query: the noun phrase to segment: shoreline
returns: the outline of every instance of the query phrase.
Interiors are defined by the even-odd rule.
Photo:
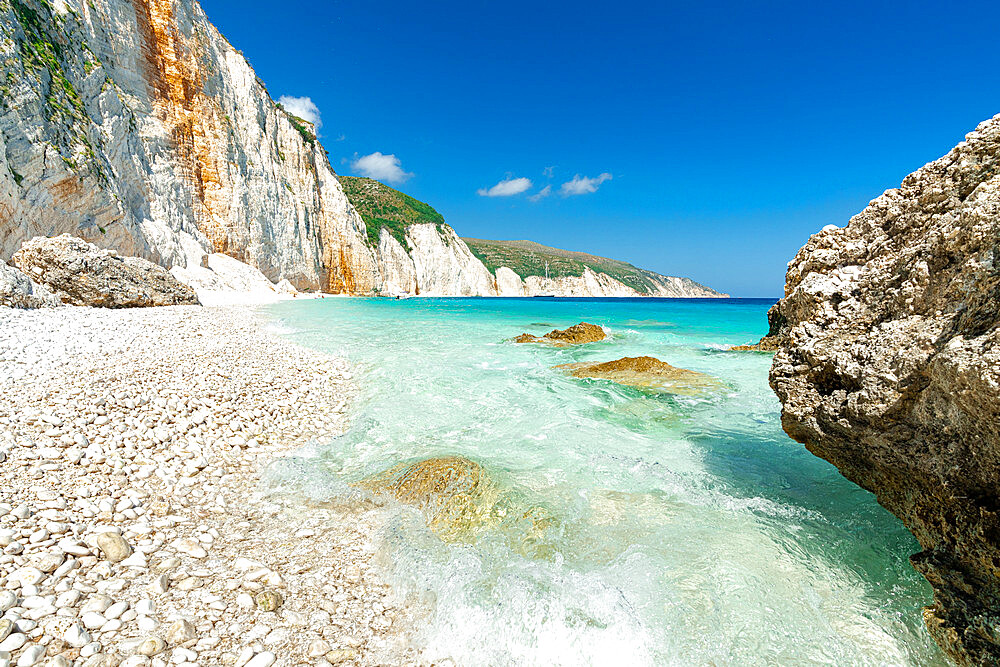
[[[230,665],[234,667],[280,665],[374,664],[406,653],[401,609],[370,566],[378,544],[379,501],[309,503],[260,483],[269,463],[305,445],[343,433],[347,425],[346,407],[356,391],[346,362],[282,340],[253,307],[176,307],[112,310],[71,307],[28,311],[0,309],[0,464],[5,482],[0,493],[0,607],[1,663],[103,666]]]

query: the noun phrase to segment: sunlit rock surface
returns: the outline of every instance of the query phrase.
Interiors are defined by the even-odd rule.
[[[24,273],[0,260],[0,306],[15,308],[28,308],[51,307],[61,305],[61,301],[46,288],[29,279]]]
[[[52,292],[64,303],[73,305],[118,308],[181,305],[198,305],[199,301],[193,288],[179,281],[164,268],[139,257],[121,257],[113,251],[103,250],[92,244],[67,234],[50,239],[39,237],[25,242],[12,259],[16,267]]]
[[[582,322],[562,330],[554,330],[540,337],[525,333],[518,336],[513,340],[517,343],[541,343],[561,347],[602,341],[608,336],[602,327],[585,322]]]
[[[424,281],[408,286],[434,294],[494,294],[493,279],[456,236],[412,230],[413,258],[384,253],[368,244],[365,224],[347,200],[311,125],[278,107],[243,56],[226,41],[194,0],[71,0],[49,3],[35,0],[0,3],[0,259],[8,260],[26,239],[69,233],[125,256],[140,256],[168,268],[194,269],[203,265],[206,254],[223,253],[260,270],[273,284],[287,279],[296,289],[358,294],[386,293],[400,287],[400,270]]]
[[[782,425],[791,436],[838,467],[845,476],[877,494],[878,501],[902,519],[924,547],[911,561],[935,588],[935,603],[925,611],[926,626],[945,651],[960,664],[1000,664],[1000,289],[1000,115],[983,123],[945,156],[909,175],[898,189],[886,191],[843,228],[829,227],[810,238],[788,266],[785,294],[771,319],[771,334],[784,337],[771,369],[770,382],[783,404]]]

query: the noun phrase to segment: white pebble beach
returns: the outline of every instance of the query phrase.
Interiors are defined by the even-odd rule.
[[[267,464],[309,443],[343,433],[353,389],[347,362],[282,341],[252,307],[178,307],[118,310],[69,307],[28,310],[0,309],[0,665],[102,666],[229,665],[239,667],[278,665],[383,664],[405,657],[405,613],[371,567],[378,541],[379,502],[304,502],[260,482]]]

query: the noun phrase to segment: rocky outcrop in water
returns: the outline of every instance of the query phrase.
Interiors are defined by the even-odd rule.
[[[525,333],[518,336],[513,341],[517,343],[541,343],[560,347],[565,346],[583,344],[602,341],[607,337],[605,331],[599,326],[584,322],[582,322],[562,330],[554,330],[540,337]]]
[[[926,625],[937,642],[959,664],[992,665],[1000,663],[1000,245],[1000,115],[982,124],[947,155],[909,175],[898,189],[886,191],[843,228],[827,228],[812,237],[789,264],[785,293],[772,318],[772,334],[784,337],[769,378],[783,405],[782,422],[787,433],[836,466],[845,476],[875,493],[880,503],[902,519],[924,548],[910,560],[934,587],[934,603],[924,611]]]
[[[427,517],[429,527],[444,538],[453,541],[467,537],[470,532],[496,522],[495,510],[503,495],[501,490],[479,464],[471,460],[454,455],[400,464],[359,482],[359,486],[375,492],[389,494],[399,501],[420,508]]]
[[[609,380],[619,384],[645,390],[651,390],[683,395],[698,395],[721,389],[723,385],[717,379],[699,372],[676,367],[650,356],[628,357],[606,362],[584,362],[558,365],[553,368],[567,371],[572,377]]]
[[[27,308],[52,307],[61,305],[61,301],[45,288],[36,284],[31,280],[24,273],[0,260],[0,306],[15,308]]]
[[[105,250],[72,236],[62,235],[51,239],[39,237],[26,242],[13,256],[15,266],[54,293],[65,303],[73,305],[120,308],[174,305],[199,305],[195,290],[178,280],[162,267],[137,257],[121,257],[113,251]]]
[[[555,517],[543,507],[526,503],[519,495],[499,485],[478,462],[459,456],[442,456],[400,464],[359,481],[356,485],[376,493],[389,495],[400,502],[419,508],[427,520],[427,524],[441,539],[451,542],[470,541],[484,529],[502,529],[512,539],[512,545],[522,554],[533,558],[552,554],[551,546],[544,541],[545,531],[558,523]]]

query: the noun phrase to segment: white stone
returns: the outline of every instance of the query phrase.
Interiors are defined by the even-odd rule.
[[[80,648],[90,643],[92,639],[90,633],[86,631],[80,623],[73,623],[67,630],[63,636],[64,641],[72,647]]]
[[[18,650],[27,642],[27,635],[18,632],[10,634],[7,638],[0,642],[0,651],[8,651],[12,652]]]
[[[46,648],[47,647],[36,644],[34,644],[23,652],[16,663],[17,667],[31,667],[41,661],[45,654]]]
[[[268,651],[264,651],[256,655],[245,664],[245,667],[269,667],[276,661],[276,655]]]

